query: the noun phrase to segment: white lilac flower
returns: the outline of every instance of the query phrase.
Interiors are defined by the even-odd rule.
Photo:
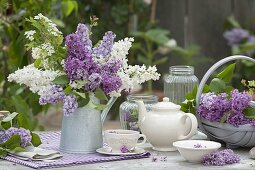
[[[127,60],[128,62],[127,58],[128,52],[132,45],[132,42],[134,42],[134,38],[126,38],[122,40],[118,40],[120,41],[114,43],[113,46],[110,58],[114,60],[118,60],[122,61],[123,66],[127,66]]]
[[[47,27],[48,32],[55,36],[58,36],[62,34],[62,32],[61,32],[57,29],[56,24],[54,24],[51,20],[44,16],[40,13],[38,15],[33,18],[36,20],[44,20],[48,25],[48,29]]]
[[[43,71],[36,68],[35,68],[33,64],[26,66],[23,68],[16,71],[8,76],[8,81],[12,82],[14,81],[20,84],[23,84],[29,87],[29,88],[33,93],[37,93],[40,95],[44,93],[50,86],[52,82],[57,76],[61,75],[61,73],[56,71],[47,70]]]
[[[45,58],[50,56],[55,53],[54,47],[49,43],[43,43],[43,44],[37,47],[33,48],[32,49],[32,58],[36,59],[41,58]]]
[[[127,66],[129,67],[123,68],[116,74],[121,78],[122,84],[120,88],[116,91],[113,91],[109,94],[112,98],[113,96],[118,97],[121,95],[121,91],[124,90],[128,91],[133,88],[149,80],[158,80],[161,74],[157,73],[157,68],[154,66],[149,66],[147,69],[145,65],[140,66],[138,65],[133,66],[129,65]]]
[[[29,39],[31,41],[35,40],[34,39],[33,35],[37,32],[34,30],[29,30],[31,31],[26,31],[24,34],[28,40]]]
[[[54,52],[55,53],[54,47],[49,43],[44,43],[41,45],[41,49],[45,50],[47,54],[47,56],[51,56]]]
[[[128,73],[132,79],[133,84],[140,84],[145,82],[149,80],[158,80],[161,74],[157,73],[157,68],[154,66],[149,66],[147,69],[145,65],[141,66],[137,65],[133,66],[129,65],[127,70],[126,71],[127,75]]]
[[[34,48],[32,48],[32,58],[35,59],[41,58],[41,53],[42,53],[40,48],[36,47]]]

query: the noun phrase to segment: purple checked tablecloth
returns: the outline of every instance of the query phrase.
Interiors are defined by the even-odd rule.
[[[62,158],[57,160],[53,162],[33,161],[29,161],[21,160],[17,158],[11,156],[7,156],[3,159],[23,165],[37,169],[48,168],[65,167],[70,166],[87,164],[104,162],[122,160],[146,158],[150,156],[150,152],[146,152],[144,153],[135,155],[125,156],[114,156],[102,155],[97,153],[89,154],[72,154],[60,153],[64,156]],[[61,132],[42,132],[44,133],[40,133],[40,138],[41,136],[42,143],[40,146],[41,148],[55,150],[59,151],[60,133]]]

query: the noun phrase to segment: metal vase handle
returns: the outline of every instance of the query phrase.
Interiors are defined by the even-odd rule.
[[[114,103],[117,99],[117,97],[111,97],[109,101],[107,103],[107,107],[102,111],[101,116],[101,120],[102,124],[103,124],[106,118],[109,111]]]
[[[255,59],[246,56],[238,55],[233,55],[235,56],[230,56],[223,59],[215,63],[206,73],[203,77],[199,85],[196,96],[196,107],[198,110],[201,95],[202,95],[203,88],[208,79],[214,71],[224,64],[230,62],[230,61],[239,60],[245,60],[250,61],[255,63]],[[201,130],[205,133],[208,134],[203,127],[200,119],[197,113],[197,116],[199,128]],[[251,107],[255,106],[255,102],[253,101],[251,101],[250,104]]]

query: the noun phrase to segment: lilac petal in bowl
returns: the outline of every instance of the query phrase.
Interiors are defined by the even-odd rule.
[[[221,144],[217,142],[202,140],[184,140],[182,141],[177,141],[173,143],[173,146],[177,148],[180,153],[187,161],[192,162],[202,162],[202,158],[207,154],[208,154],[217,150],[221,147]]]

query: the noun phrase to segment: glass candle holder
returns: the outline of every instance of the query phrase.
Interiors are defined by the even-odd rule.
[[[152,110],[151,109],[151,106],[157,103],[158,101],[158,97],[154,95],[136,94],[132,95],[128,95],[127,97],[127,100],[123,102],[120,106],[119,110],[119,114],[121,126],[124,129],[140,131],[139,127],[138,126],[138,106],[135,102],[135,100],[142,100],[144,103],[147,110],[148,111]]]
[[[186,94],[192,91],[195,86],[198,86],[198,79],[194,74],[194,68],[191,66],[171,66],[169,69],[169,75],[165,76],[164,79],[164,93],[165,97],[168,97],[170,101],[174,103],[179,104],[185,100],[185,98]]]

